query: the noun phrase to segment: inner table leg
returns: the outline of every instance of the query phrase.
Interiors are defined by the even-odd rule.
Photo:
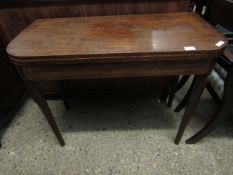
[[[185,84],[188,80],[190,76],[191,75],[183,75],[178,83],[178,85],[176,87],[174,91],[176,92],[180,90]]]
[[[70,107],[67,96],[65,92],[64,82],[63,81],[59,81],[59,89],[61,96],[62,99],[65,107],[67,111],[68,109],[69,111]]]
[[[180,112],[187,104],[189,100],[191,93],[193,89],[194,83],[194,81],[193,81],[190,87],[182,100],[179,104],[174,110],[176,112]]]
[[[175,96],[175,90],[177,87],[179,79],[179,76],[174,76],[176,77],[173,77],[170,90],[169,94],[168,103],[168,107],[171,107]]]
[[[170,89],[169,85],[165,90],[164,89],[160,97],[161,98],[159,98],[162,103],[166,103],[167,101],[167,100],[169,93],[169,87]]]
[[[46,118],[49,124],[57,138],[61,146],[64,146],[65,144],[65,142],[58,127],[52,114],[47,103],[45,98],[42,93],[40,87],[37,82],[25,80],[26,81],[24,81],[34,100],[38,105]]]
[[[206,75],[196,75],[194,79],[193,86],[190,96],[187,106],[185,110],[185,112],[180,125],[174,142],[177,144],[179,143],[184,132],[192,116],[193,112],[195,109],[202,93],[205,87],[208,75],[209,74],[204,74]]]

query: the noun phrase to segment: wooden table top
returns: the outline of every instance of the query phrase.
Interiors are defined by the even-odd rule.
[[[43,62],[55,63],[61,61],[74,61],[78,62],[99,61],[109,62],[118,60],[125,61],[135,61],[145,60],[148,56],[156,60],[160,56],[165,56],[170,55],[202,54],[220,53],[227,43],[226,38],[220,34],[211,26],[195,13],[162,13],[164,14],[140,15],[114,16],[87,17],[65,18],[42,19],[34,22],[8,44],[7,51],[11,58],[16,63],[21,64]]]

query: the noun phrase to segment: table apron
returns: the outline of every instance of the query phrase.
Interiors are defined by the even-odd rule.
[[[214,59],[207,59],[188,60],[168,61],[163,61],[141,62],[132,62],[110,63],[94,63],[72,64],[49,64],[27,65],[22,65],[21,68],[24,75],[26,79],[31,80],[39,81],[44,80],[54,80],[77,79],[82,79],[105,78],[113,78],[136,77],[141,77],[162,76],[185,75],[190,75],[194,74],[197,75],[204,74],[208,73],[212,66]]]

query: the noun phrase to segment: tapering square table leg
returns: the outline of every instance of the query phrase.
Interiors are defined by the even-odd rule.
[[[61,97],[63,101],[64,105],[67,111],[68,110],[70,109],[70,104],[69,104],[67,96],[65,90],[64,82],[61,80],[60,79],[58,87],[61,95]]]
[[[179,76],[174,76],[176,77],[173,77],[170,89],[168,101],[168,107],[171,107],[175,96],[175,90],[177,87],[179,79]]]
[[[177,144],[179,143],[184,132],[189,122],[196,107],[202,93],[205,87],[207,81],[208,75],[209,74],[205,74],[203,75],[196,75],[194,79],[193,86],[188,103],[186,107],[185,112],[180,125],[174,142]]]
[[[65,144],[65,142],[58,127],[47,103],[45,98],[42,93],[42,92],[38,83],[34,81],[24,80],[26,86],[31,94],[33,99],[38,105],[41,110],[46,118],[49,124],[57,138],[61,146],[64,146]]]

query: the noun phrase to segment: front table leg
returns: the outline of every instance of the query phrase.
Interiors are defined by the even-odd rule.
[[[46,118],[49,124],[57,138],[61,146],[64,146],[65,144],[65,143],[60,131],[59,130],[54,118],[51,112],[47,102],[41,91],[39,84],[37,82],[26,80],[24,80],[25,84],[30,92],[34,101],[36,102]]]
[[[193,86],[187,106],[185,110],[184,115],[183,117],[180,125],[174,142],[176,143],[174,144],[179,144],[179,143],[184,132],[191,118],[196,106],[205,87],[207,81],[208,75],[209,74],[205,74],[203,75],[196,75],[194,79]]]

